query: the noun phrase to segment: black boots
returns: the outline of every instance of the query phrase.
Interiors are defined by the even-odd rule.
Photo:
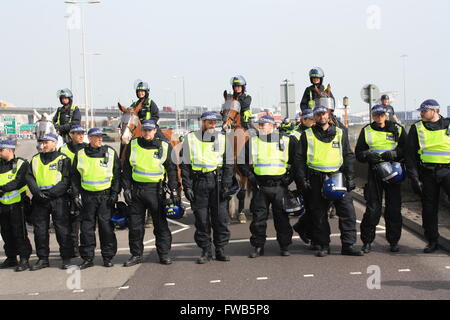
[[[79,265],[80,270],[81,270],[94,266],[93,260],[91,259],[84,259],[82,263],[82,264]]]
[[[319,247],[321,248],[316,252],[316,256],[319,257],[324,257],[328,255],[329,253],[330,255],[330,249],[329,245],[324,245]]]
[[[108,268],[113,267],[113,264],[111,260],[113,259],[104,257],[103,260],[103,266]]]
[[[436,251],[437,249],[438,251],[438,243],[436,242],[431,242],[424,248],[423,252],[426,253],[432,253]]]
[[[15,269],[16,272],[19,272],[24,271],[30,268],[28,259],[26,258],[21,258],[19,263],[18,264]]]
[[[40,258],[36,264],[32,266],[30,270],[32,271],[36,271],[41,269],[49,267],[49,262],[47,258]]]
[[[264,255],[264,247],[255,247],[254,250],[254,252],[252,252],[249,254],[249,258],[256,258]]]
[[[64,270],[69,269],[71,265],[71,259],[69,258],[63,258],[62,265],[61,264],[61,269]]]
[[[299,227],[298,223],[296,224],[294,224],[293,229],[295,231],[299,234],[300,239],[306,244],[308,244],[310,243],[310,239],[308,237],[305,229],[300,227]]]
[[[219,261],[225,261],[223,262],[230,261],[230,257],[224,254],[224,248],[216,248],[215,255],[215,259]]]
[[[390,251],[394,253],[399,252],[400,250],[399,246],[396,244],[390,244]]]
[[[361,251],[363,251],[365,253],[370,253],[371,251],[371,244],[369,243],[364,243],[362,247],[361,246]]]
[[[16,267],[18,264],[17,257],[11,258],[8,257],[4,262],[0,264],[0,269],[4,269],[12,267]]]
[[[127,260],[123,265],[125,267],[129,267],[142,263],[143,259],[142,260],[142,256],[133,256]]]
[[[197,259],[196,263],[199,264],[203,264],[208,262],[212,260],[212,255],[211,248],[204,248],[203,247],[201,256]]]
[[[341,253],[342,255],[353,256],[363,256],[364,254],[365,253],[360,250],[354,249],[352,245],[347,245],[343,244],[342,246]]]
[[[281,253],[280,251],[281,256],[290,256],[290,252],[288,251],[288,247],[284,247],[280,248]]]
[[[159,257],[160,264],[167,265],[168,265],[172,264],[172,260],[171,259],[169,256],[169,254],[160,254]]]

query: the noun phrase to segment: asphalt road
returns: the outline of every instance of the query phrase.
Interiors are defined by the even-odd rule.
[[[193,239],[194,229],[192,214],[189,210],[185,218],[169,223],[173,236],[172,255],[174,262],[168,266],[160,265],[154,247],[154,237],[151,229],[147,229],[145,240],[145,263],[127,269],[121,266],[129,256],[126,230],[117,231],[119,250],[112,269],[101,267],[101,258],[95,259],[96,266],[82,271],[72,270],[68,272],[59,269],[60,262],[55,236],[51,234],[51,267],[40,271],[16,273],[12,269],[0,270],[0,299],[141,299],[164,300],[191,299],[195,300],[212,299],[228,300],[253,299],[269,300],[280,299],[306,300],[311,299],[386,299],[390,300],[405,299],[450,299],[450,260],[447,252],[441,251],[426,255],[421,252],[426,242],[404,229],[400,243],[401,251],[395,254],[389,252],[384,234],[384,224],[379,226],[372,253],[361,257],[340,256],[340,242],[336,219],[331,219],[332,231],[331,256],[318,258],[295,236],[289,257],[280,257],[272,219],[268,224],[268,239],[264,257],[250,260],[247,256],[251,249],[249,242],[249,224],[230,224],[231,240],[225,251],[232,257],[230,262],[212,261],[204,265],[194,263],[200,252]],[[364,207],[355,201],[358,219],[361,220]],[[379,289],[372,287],[378,283],[373,279],[378,274],[380,275]],[[78,258],[73,260],[74,264],[82,261]],[[373,275],[372,269],[376,269],[380,272]],[[38,259],[33,255],[31,263]],[[0,249],[0,258],[5,256]],[[34,248],[32,232],[30,238]],[[359,238],[357,246],[361,245]]]

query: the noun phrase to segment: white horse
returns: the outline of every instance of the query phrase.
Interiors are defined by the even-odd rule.
[[[45,134],[50,133],[56,134],[58,136],[57,151],[64,143],[63,139],[56,130],[52,120],[57,111],[50,114],[50,115],[45,112],[42,115],[34,109],[34,114],[36,121],[35,134],[37,141],[36,147],[39,153],[42,151],[42,142],[39,142],[39,139],[43,137]]]

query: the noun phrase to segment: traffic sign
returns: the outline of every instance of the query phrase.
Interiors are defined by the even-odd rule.
[[[362,98],[364,102],[368,103],[371,105],[376,102],[379,98],[380,94],[380,90],[379,89],[376,85],[372,84],[368,84],[364,86],[361,91],[361,98]]]

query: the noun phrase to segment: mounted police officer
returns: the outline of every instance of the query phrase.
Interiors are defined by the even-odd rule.
[[[382,170],[385,164],[391,165],[392,161],[399,162],[403,162],[406,143],[406,134],[404,129],[401,125],[387,120],[386,108],[381,105],[377,105],[372,108],[372,117],[374,121],[370,124],[363,127],[360,133],[355,150],[355,154],[358,161],[365,163],[369,163],[368,178],[368,182],[365,187],[364,193],[366,200],[366,210],[363,217],[361,225],[361,239],[363,243],[362,250],[366,253],[371,252],[371,243],[375,240],[376,231],[382,212],[382,206],[383,190],[385,195],[385,210],[384,217],[386,224],[386,238],[390,245],[390,252],[399,252],[398,244],[401,234],[402,227],[401,204],[401,184],[389,182],[389,177],[385,177]]]
[[[421,196],[422,204],[422,218],[425,237],[428,243],[424,250],[425,253],[431,253],[438,249],[438,240],[439,236],[438,227],[438,215],[441,187],[450,198],[450,118],[443,118],[439,113],[440,107],[436,100],[430,99],[423,102],[418,110],[421,114],[422,119],[411,126],[408,134],[406,160],[408,175],[411,181],[414,192]]]
[[[66,143],[69,142],[69,134],[70,130],[73,125],[80,125],[81,119],[81,114],[78,107],[73,104],[73,95],[71,90],[67,89],[62,89],[57,92],[57,96],[62,106],[58,108],[56,113],[53,118],[53,122],[57,131],[63,138]]]
[[[49,267],[49,221],[51,215],[55,231],[57,240],[60,247],[60,254],[63,261],[60,269],[67,269],[70,265],[70,259],[74,253],[74,247],[71,235],[71,226],[69,212],[69,198],[67,193],[70,183],[70,178],[71,166],[70,159],[64,154],[56,150],[56,147],[58,138],[56,134],[48,133],[43,136],[40,140],[43,144],[43,151],[32,157],[31,164],[26,177],[28,186],[33,195],[32,216],[34,228],[34,235],[37,255],[39,259],[37,263],[31,268],[32,271]]]
[[[59,151],[69,157],[72,166],[75,155],[77,152],[87,146],[87,143],[84,143],[85,131],[84,127],[80,125],[73,125],[70,130],[70,141],[65,144],[61,147]],[[70,207],[70,214],[72,229],[72,237],[74,245],[74,257],[79,257],[79,241],[80,219],[79,211],[76,207],[74,202],[71,200]],[[69,194],[72,194],[72,190],[70,185]]]
[[[334,100],[333,94],[331,92],[329,88],[323,85],[324,73],[322,69],[317,66],[309,71],[310,81],[312,85],[306,88],[303,95],[300,105],[302,112],[307,109],[313,110],[316,105],[316,101],[326,92],[330,91],[329,93],[330,97]]]
[[[206,112],[201,115],[201,129],[186,135],[180,155],[182,161],[181,168],[183,189],[186,197],[190,202],[195,218],[196,231],[194,237],[197,244],[202,250],[201,256],[196,263],[203,264],[212,259],[211,236],[211,226],[213,231],[213,241],[215,248],[215,259],[221,261],[230,261],[229,257],[225,255],[224,248],[228,243],[230,236],[228,228],[227,197],[227,191],[232,187],[233,163],[233,156],[228,162],[226,155],[226,142],[225,135],[215,130],[216,122],[221,120],[220,116],[214,112]]]
[[[173,202],[177,206],[181,206],[181,200],[177,190],[179,186],[177,179],[177,167],[172,158],[172,146],[167,142],[155,136],[157,130],[156,123],[152,120],[144,120],[142,124],[142,136],[132,140],[125,150],[125,161],[121,179],[124,192],[125,199],[129,207],[129,244],[132,257],[123,265],[127,267],[142,263],[144,246],[143,242],[145,231],[144,222],[146,208],[152,215],[157,250],[161,264],[172,264],[169,254],[172,238],[164,212],[163,191],[163,185],[167,174],[169,188]]]
[[[0,224],[1,235],[4,243],[5,254],[7,258],[4,262],[0,264],[0,269],[15,267],[15,271],[23,271],[29,268],[29,259],[32,249],[27,233],[25,218],[25,214],[26,204],[29,200],[26,194],[27,189],[25,176],[30,166],[26,160],[15,156],[16,142],[10,139],[2,139],[0,142]],[[17,261],[17,254],[20,258],[20,262]]]
[[[238,101],[240,105],[240,113],[242,125],[245,129],[250,129],[251,125],[252,112],[250,107],[252,100],[251,96],[246,93],[246,89],[247,83],[245,79],[242,75],[237,75],[232,78],[230,82],[233,90],[233,99]]]
[[[92,128],[88,131],[89,145],[78,151],[74,159],[72,169],[72,182],[73,200],[81,214],[80,237],[80,254],[83,259],[80,269],[84,269],[93,266],[93,260],[95,255],[96,239],[95,233],[96,223],[98,222],[101,252],[103,259],[103,265],[106,267],[113,267],[112,260],[117,251],[117,241],[111,221],[112,212],[118,199],[118,195],[120,192],[120,163],[116,151],[111,147],[103,144],[103,132],[97,128]]]
[[[269,206],[272,205],[273,216],[275,228],[277,232],[277,240],[279,244],[282,256],[290,256],[288,248],[292,241],[292,236],[293,232],[289,220],[289,216],[283,209],[283,198],[287,193],[287,188],[293,180],[287,168],[291,161],[289,155],[291,150],[295,150],[294,140],[283,134],[275,130],[275,121],[273,117],[266,115],[255,122],[258,124],[258,134],[252,136],[245,146],[244,155],[241,154],[241,159],[245,159],[244,163],[239,165],[239,168],[244,175],[247,176],[254,192],[250,207],[253,217],[250,227],[251,235],[250,242],[254,249],[248,257],[255,258],[264,254],[264,247],[266,240],[266,235],[267,223],[269,212]]]
[[[320,247],[315,256],[323,257],[330,253],[330,227],[328,222],[327,213],[330,202],[336,207],[341,235],[342,247],[341,254],[354,256],[363,255],[361,251],[354,249],[353,245],[356,241],[356,215],[350,191],[355,189],[354,173],[353,169],[354,155],[350,148],[348,137],[343,130],[330,123],[329,113],[327,108],[323,106],[314,107],[315,125],[305,131],[301,136],[294,162],[297,188],[303,193],[310,193],[310,210],[313,223],[312,242]],[[331,186],[324,183],[330,179],[340,180],[339,189],[334,190],[334,185],[329,198],[322,195],[325,188]],[[345,179],[345,189],[343,185],[343,175]]]

